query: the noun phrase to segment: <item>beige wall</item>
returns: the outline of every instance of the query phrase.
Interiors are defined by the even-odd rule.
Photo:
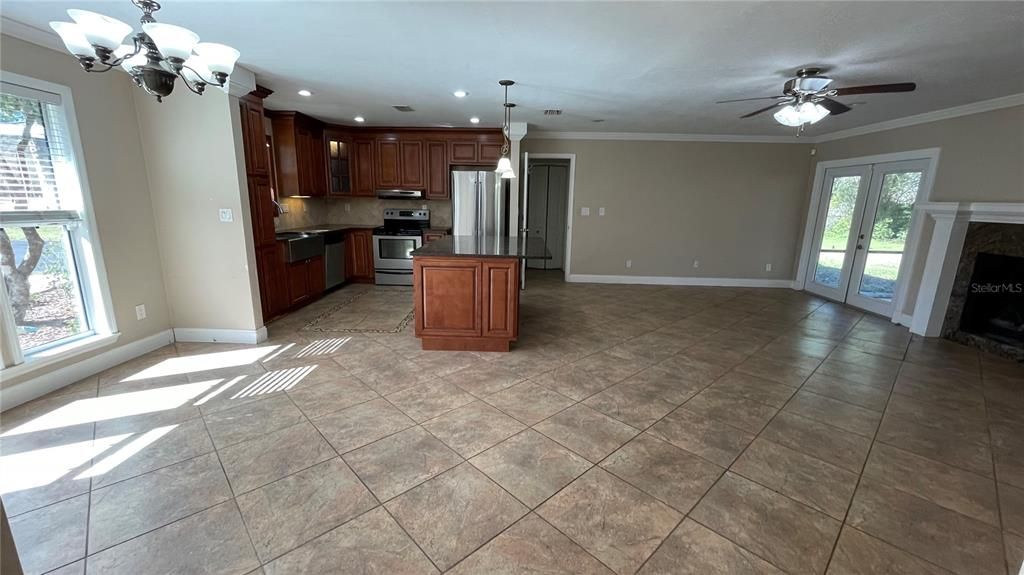
[[[218,89],[210,89],[201,97],[194,96],[179,82],[175,92],[161,103],[141,90],[133,91],[156,220],[164,282],[173,326],[179,328],[252,330],[262,325],[253,291],[255,283],[249,248],[247,185],[239,164],[241,140],[237,136],[237,102]],[[230,223],[219,222],[218,210],[222,208],[232,209],[234,220]]]
[[[576,157],[571,273],[580,274],[767,279],[791,279],[795,274],[799,236],[807,202],[807,183],[811,157],[809,145],[737,143],[561,140],[527,139],[523,141],[523,150],[530,153],[575,153]],[[592,209],[589,217],[579,216],[582,206]],[[598,216],[598,208],[606,207],[606,216]],[[632,259],[632,269],[625,268],[625,259]],[[700,268],[693,269],[693,259],[700,260]],[[765,272],[766,263],[772,263],[773,271]]]
[[[123,345],[165,330],[171,325],[162,278],[155,224],[133,96],[138,90],[125,73],[89,74],[84,72],[73,57],[4,35],[0,39],[0,69],[68,86],[72,92],[99,238],[102,247],[117,327],[122,335],[116,345]],[[134,308],[136,304],[146,304],[148,318],[137,322]],[[31,374],[34,378],[72,362],[65,362]],[[15,385],[29,377],[15,379],[5,378],[3,386]]]
[[[817,144],[816,161],[823,161],[938,147],[941,151],[931,197],[931,201],[1024,202],[1024,105],[858,136]]]

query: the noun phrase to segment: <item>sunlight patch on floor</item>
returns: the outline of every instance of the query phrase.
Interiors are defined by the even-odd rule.
[[[306,346],[296,354],[296,358],[308,357],[333,353],[337,351],[349,341],[353,338],[345,337],[343,338],[329,338],[312,342]]]
[[[151,429],[122,446],[118,450],[102,459],[87,470],[76,476],[75,480],[85,479],[101,475],[108,472],[162,437],[179,425],[175,424]]]
[[[247,365],[259,361],[269,354],[276,350],[279,346],[273,345],[260,347],[240,349],[229,351],[170,358],[126,378],[122,382],[133,381],[177,375]]]
[[[317,365],[298,367],[272,371],[263,375],[231,397],[231,399],[244,398],[267,394],[279,391],[285,391],[292,388],[316,369]]]
[[[100,439],[83,441],[52,447],[38,449],[0,457],[0,469],[6,470],[0,476],[0,495],[47,485],[59,479],[69,472],[92,459],[132,434],[121,434]]]

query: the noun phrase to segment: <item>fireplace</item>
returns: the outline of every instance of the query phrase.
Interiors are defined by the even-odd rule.
[[[943,329],[944,337],[1024,362],[1024,226],[1017,224],[991,223],[971,223],[968,229],[949,303]]]

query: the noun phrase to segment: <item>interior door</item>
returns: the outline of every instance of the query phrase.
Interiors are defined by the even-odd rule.
[[[530,166],[529,153],[524,151],[522,165],[520,171],[522,178],[521,189],[520,193],[518,231],[517,238],[525,243],[529,229],[527,221],[529,202],[529,178]],[[525,289],[526,268],[527,268],[526,262],[523,262],[524,265],[520,265],[520,289]]]
[[[567,165],[559,165],[549,167],[549,179],[547,203],[547,226],[545,235],[548,249],[551,253],[551,259],[546,261],[546,269],[563,269],[564,263],[568,202],[568,187],[569,169]]]
[[[530,182],[531,209],[527,213],[527,237],[536,238],[540,241],[545,241],[547,228],[547,211],[550,168],[544,165],[531,167]],[[531,259],[526,262],[528,268],[537,269],[546,269],[546,260],[540,259]]]
[[[855,245],[851,277],[845,302],[863,309],[890,317],[893,311],[893,301],[899,280],[903,273],[904,252],[915,202],[928,167],[928,160],[914,160],[874,165],[861,225]]]
[[[853,253],[855,249],[857,236],[853,231],[860,230],[867,190],[871,175],[871,165],[827,169],[823,181],[823,192],[820,200],[811,252],[812,265],[805,281],[805,290],[838,301],[845,301],[848,286],[853,269]]]

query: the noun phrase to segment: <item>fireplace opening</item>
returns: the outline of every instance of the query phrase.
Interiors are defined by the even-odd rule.
[[[960,323],[960,330],[1016,347],[1024,349],[1024,257],[978,253],[968,288]]]

